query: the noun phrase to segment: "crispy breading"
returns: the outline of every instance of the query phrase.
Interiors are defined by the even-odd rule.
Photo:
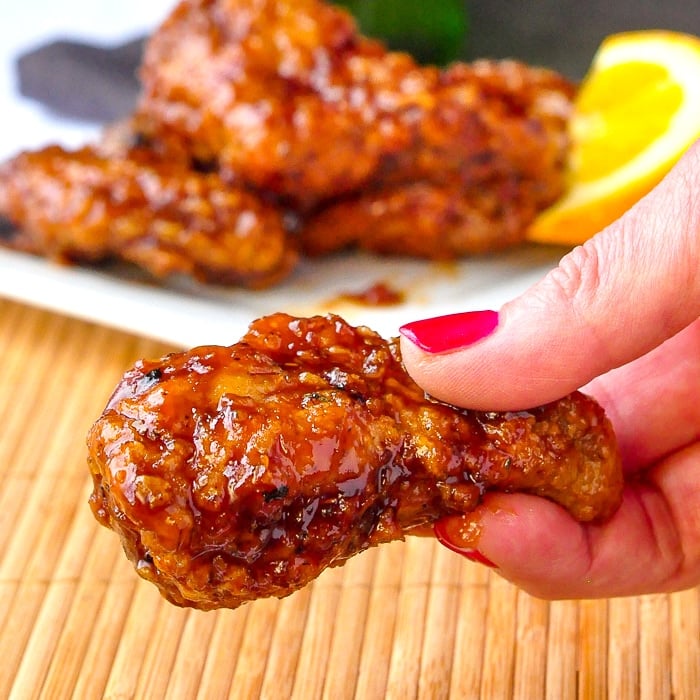
[[[621,500],[622,472],[612,429],[598,403],[579,393],[533,410],[510,413],[481,413],[455,408],[428,398],[403,369],[397,341],[388,342],[367,328],[353,328],[337,316],[300,318],[277,314],[255,321],[241,341],[229,347],[209,346],[138,363],[126,374],[89,434],[89,461],[94,483],[91,505],[98,521],[118,532],[125,550],[140,575],[156,584],[164,596],[177,605],[201,608],[234,607],[259,597],[289,595],[326,569],[369,547],[398,538],[445,515],[471,511],[487,490],[524,491],[553,499],[582,521],[600,520],[611,515]]]
[[[88,146],[72,153],[54,146],[32,153],[23,153],[0,167],[0,209],[7,218],[22,224],[12,235],[8,231],[6,243],[20,250],[43,254],[67,262],[96,261],[119,259],[133,262],[160,278],[176,273],[187,274],[206,281],[251,286],[266,286],[284,277],[296,262],[297,255],[285,231],[280,213],[243,189],[224,185],[217,173],[201,173],[155,157],[148,149],[133,149],[123,154],[103,155]]]

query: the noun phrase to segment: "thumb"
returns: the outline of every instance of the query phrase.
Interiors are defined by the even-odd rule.
[[[561,259],[559,266],[519,297],[504,305],[499,312],[474,312],[409,323],[401,328],[401,349],[408,373],[432,396],[451,403],[480,410],[516,410],[557,399],[611,369],[636,359],[677,333],[700,315],[700,149],[698,141],[659,185],[615,223]]]

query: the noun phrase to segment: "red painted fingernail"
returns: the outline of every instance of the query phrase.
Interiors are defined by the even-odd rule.
[[[497,568],[497,565],[489,559],[477,549],[465,543],[470,540],[478,539],[478,525],[474,528],[468,528],[466,533],[461,531],[460,525],[455,526],[459,519],[453,519],[447,518],[443,520],[435,523],[434,530],[436,537],[441,544],[452,551],[461,555],[470,561],[484,565],[491,568]]]
[[[404,325],[398,330],[401,334],[426,352],[435,354],[466,347],[490,335],[496,328],[498,324],[498,312],[489,310],[458,313],[416,321]]]
[[[497,568],[495,563],[494,563],[480,552],[477,550],[453,550],[460,554],[467,559],[473,562],[481,564],[491,568]]]

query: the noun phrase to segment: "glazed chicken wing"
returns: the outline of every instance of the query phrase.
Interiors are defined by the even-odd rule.
[[[568,145],[566,129],[574,87],[559,75],[510,61],[457,64],[446,70],[418,66],[407,54],[387,52],[380,44],[362,37],[348,13],[318,0],[190,0],[181,4],[148,44],[142,74],[144,92],[136,118],[139,130],[166,151],[193,153],[200,158],[217,160],[221,170],[261,190],[271,192],[304,216],[302,238],[307,252],[319,254],[354,243],[381,252],[434,256],[436,239],[443,258],[505,247],[521,240],[528,222],[561,194],[563,166]],[[432,192],[425,217],[415,189]],[[422,227],[413,228],[415,217],[422,217]]]
[[[446,259],[503,248],[520,242],[534,216],[561,195],[573,85],[554,72],[509,61],[456,64],[444,70],[420,66],[407,54],[387,51],[381,44],[360,35],[351,14],[320,0],[182,0],[148,42],[141,72],[142,94],[128,127],[139,148],[109,149],[104,141],[72,153],[54,147],[32,154],[22,154],[0,169],[0,215],[20,232],[0,239],[9,245],[69,261],[93,261],[112,256],[132,261],[159,277],[172,272],[189,273],[203,280],[259,287],[280,280],[293,266],[296,248],[312,256],[354,245],[382,253]]]
[[[439,74],[431,111],[423,108],[419,137],[413,139],[415,152],[402,152],[400,164],[356,192],[321,204],[307,220],[301,232],[304,250],[313,256],[351,245],[382,253],[446,259],[505,248],[521,242],[528,224],[561,194],[563,165],[567,148],[566,123],[569,107],[570,86],[553,73],[509,61],[479,61],[470,65],[458,64]]]
[[[396,539],[445,515],[471,511],[487,490],[525,491],[555,500],[581,521],[610,517],[621,499],[622,477],[612,429],[599,405],[578,392],[556,403],[517,413],[481,413],[455,408],[428,398],[403,370],[397,341],[387,342],[365,327],[353,328],[336,316],[304,318],[278,314],[255,321],[241,341],[230,347],[210,346],[138,363],[124,377],[88,437],[90,467],[95,485],[90,504],[99,522],[115,530],[140,575],[156,584],[167,599],[178,605],[207,609],[237,606],[260,597],[289,595],[322,572],[370,546]]]
[[[72,153],[53,146],[34,153],[23,153],[0,167],[0,211],[10,222],[19,222],[20,226],[6,232],[6,244],[18,249],[67,261],[98,261],[115,258],[134,262],[158,278],[181,272],[208,281],[257,287],[271,284],[287,274],[296,261],[296,254],[284,229],[281,214],[241,188],[225,186],[216,173],[198,173],[179,164],[158,159],[146,148],[105,155],[88,146]]]

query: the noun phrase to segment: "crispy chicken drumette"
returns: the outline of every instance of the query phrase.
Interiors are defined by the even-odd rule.
[[[582,521],[609,517],[621,499],[622,475],[612,430],[599,405],[579,392],[549,405],[515,413],[481,413],[455,408],[427,398],[402,368],[397,341],[387,342],[367,328],[353,328],[336,316],[303,319],[278,314],[255,321],[240,342],[230,347],[203,347],[138,364],[126,374],[89,434],[89,462],[95,484],[90,503],[99,522],[115,530],[139,574],[155,583],[174,604],[206,609],[237,606],[260,597],[289,595],[322,572],[368,547],[396,539],[445,515],[471,511],[486,490],[525,491],[553,499]]]

